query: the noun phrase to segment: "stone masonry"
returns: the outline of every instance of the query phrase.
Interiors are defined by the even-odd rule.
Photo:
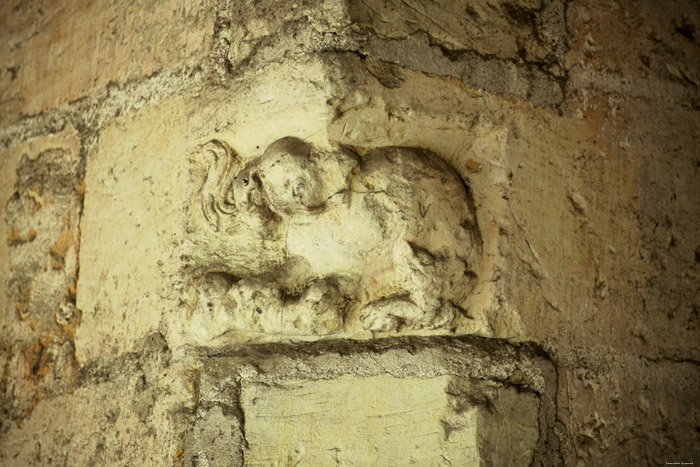
[[[694,0],[474,0],[256,0],[77,1],[9,0],[0,5],[0,465],[313,466],[577,466],[700,463],[700,6]]]

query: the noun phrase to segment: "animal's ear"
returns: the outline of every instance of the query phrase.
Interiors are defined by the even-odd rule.
[[[206,169],[206,177],[198,195],[198,202],[203,216],[216,232],[221,230],[223,217],[233,215],[235,210],[232,186],[233,179],[242,167],[240,159],[237,155],[225,142],[218,140],[212,140],[203,145],[199,153],[199,157]]]

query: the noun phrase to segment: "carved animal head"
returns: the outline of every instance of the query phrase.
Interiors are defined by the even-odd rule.
[[[233,186],[234,196],[238,203],[238,207],[242,208],[248,205],[265,206],[278,215],[287,214],[317,208],[324,200],[324,185],[316,162],[312,158],[312,146],[298,139],[287,137],[273,143],[262,156],[250,162],[234,177]]]
[[[337,148],[333,151],[322,151],[295,137],[286,137],[273,142],[262,155],[243,166],[239,158],[231,148],[221,141],[215,140],[206,145],[203,152],[209,160],[209,173],[200,193],[200,204],[204,217],[216,231],[223,230],[224,217],[234,215],[238,212],[265,209],[281,217],[318,211],[332,195],[348,189],[350,172],[358,163],[358,158],[342,148]]]

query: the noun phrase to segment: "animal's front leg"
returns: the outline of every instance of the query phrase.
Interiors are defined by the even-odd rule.
[[[384,332],[399,331],[403,329],[435,329],[449,324],[456,317],[452,306],[444,306],[442,294],[444,287],[435,279],[441,277],[443,259],[433,255],[426,250],[404,240],[396,239],[383,255],[379,255],[373,264],[368,265],[370,272],[365,278],[363,302],[359,314],[363,329],[375,332]]]

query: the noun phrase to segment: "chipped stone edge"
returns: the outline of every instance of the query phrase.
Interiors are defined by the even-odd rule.
[[[191,347],[188,353],[194,356],[198,376],[195,414],[200,406],[206,411],[219,405],[223,412],[237,419],[242,442],[234,456],[242,459],[247,445],[245,434],[245,413],[241,403],[243,382],[275,385],[296,380],[314,381],[335,379],[347,375],[362,377],[389,375],[398,378],[412,377],[427,378],[442,376],[454,376],[486,380],[536,394],[539,398],[538,424],[539,436],[531,465],[547,466],[562,465],[563,461],[559,453],[560,440],[557,433],[562,425],[556,417],[556,392],[558,375],[554,363],[540,346],[530,343],[514,345],[502,340],[470,336],[448,337],[420,337],[411,336],[373,341],[358,341],[347,339],[310,342],[253,344],[212,348],[206,347]],[[185,462],[198,451],[193,435],[194,423],[185,438]],[[519,372],[523,377],[524,383],[513,378]]]

